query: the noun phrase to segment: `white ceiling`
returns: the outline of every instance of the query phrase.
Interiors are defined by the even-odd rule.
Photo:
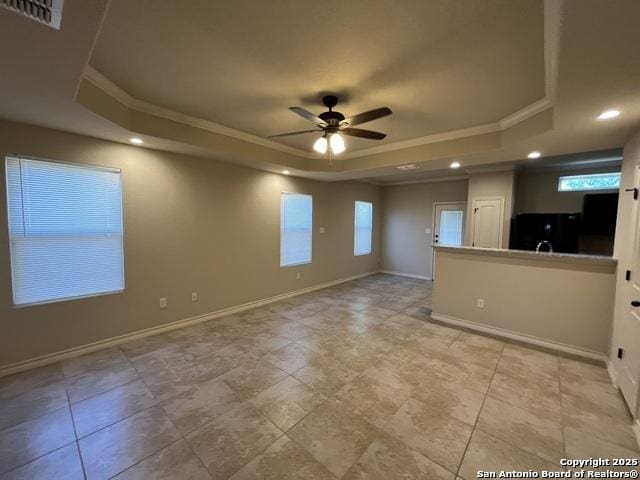
[[[258,2],[253,0],[172,2],[113,0],[96,44],[90,65],[136,99],[262,137],[274,134],[311,128],[312,124],[288,111],[286,107],[299,105],[317,113],[326,110],[319,101],[323,93],[337,93],[342,99],[337,109],[348,116],[380,106],[390,106],[394,115],[365,126],[388,134],[384,144],[496,122],[545,96],[543,3],[539,0],[478,0],[351,0],[347,2],[320,2],[309,0]],[[281,143],[310,151],[314,136],[278,138]],[[350,152],[379,144],[375,141],[347,138]]]
[[[417,179],[451,175],[448,165],[453,159],[462,162],[464,168],[517,162],[533,149],[541,150],[544,157],[621,147],[640,127],[640,63],[638,59],[640,3],[635,0],[535,0],[393,1],[310,2],[299,0],[268,2],[194,0],[183,2],[65,0],[62,28],[58,31],[0,9],[0,42],[11,47],[0,59],[0,117],[123,142],[134,134],[143,136],[147,147],[192,154],[278,172],[287,167],[293,174],[326,180],[368,179],[388,181],[398,175],[397,164],[416,163],[420,170],[401,174],[402,178]],[[262,138],[269,134],[306,128],[308,124],[285,109],[297,104],[319,113],[318,96],[328,91],[344,95],[343,113],[351,114],[387,104],[395,111],[392,116],[362,126],[387,132],[389,137],[382,146],[366,140],[349,141],[347,152],[330,166],[325,159],[308,155],[312,139],[304,138],[286,145]],[[611,122],[595,121],[596,114],[613,106],[623,113]],[[105,81],[89,90],[87,80],[97,71]],[[135,111],[146,112],[141,121],[128,121]],[[509,123],[499,122],[517,111]]]

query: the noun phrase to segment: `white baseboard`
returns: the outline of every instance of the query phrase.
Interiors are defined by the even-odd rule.
[[[379,273],[378,270],[319,284],[267,298],[250,302],[240,305],[168,323],[83,345],[3,366],[0,366],[0,377],[5,376],[78,356],[138,339],[170,331],[258,307],[303,294]]]
[[[639,419],[635,419],[632,425],[632,429],[635,435],[636,441],[639,447],[640,447],[640,421]]]
[[[612,363],[609,358],[607,358],[606,363],[607,371],[609,375],[611,381],[614,387],[617,389],[619,388],[617,381],[617,373]]]
[[[411,274],[402,272],[385,270],[380,270],[379,273],[394,275],[424,280],[431,280],[431,278],[429,277]]]
[[[549,340],[495,327],[450,316],[432,312],[431,317],[436,320],[453,325],[467,328],[481,332],[530,344],[563,352],[582,357],[598,360],[605,362],[608,358],[605,354],[575,346]]]

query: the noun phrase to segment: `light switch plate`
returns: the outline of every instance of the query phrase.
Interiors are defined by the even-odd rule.
[[[167,307],[167,298],[165,297],[161,297],[159,300],[159,305],[161,309],[163,309]]]
[[[319,227],[319,232],[320,234],[324,234],[325,232],[325,227]]]
[[[425,228],[425,234],[431,234],[431,229],[429,228]]]
[[[485,308],[485,299],[483,298],[478,298],[476,302],[477,307],[482,309]]]

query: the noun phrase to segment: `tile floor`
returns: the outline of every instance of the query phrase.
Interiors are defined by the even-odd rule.
[[[0,379],[0,479],[243,479],[389,479],[400,478],[475,479],[477,470],[512,469],[558,470],[561,457],[635,457],[639,456],[626,408],[602,367],[440,325],[430,320],[431,283],[387,275],[376,275],[194,326],[132,342],[42,368]]]

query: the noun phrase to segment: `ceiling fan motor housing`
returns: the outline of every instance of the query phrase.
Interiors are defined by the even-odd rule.
[[[327,125],[326,129],[328,133],[333,133],[337,132],[340,122],[344,120],[345,118],[343,114],[336,111],[332,111],[332,108],[336,106],[338,102],[338,97],[331,95],[327,95],[323,97],[323,103],[329,110],[318,115]]]
[[[341,121],[345,119],[344,115],[339,112],[331,111],[326,112],[322,112],[319,116],[323,121],[327,123],[327,129],[330,130],[334,129],[337,130]]]

